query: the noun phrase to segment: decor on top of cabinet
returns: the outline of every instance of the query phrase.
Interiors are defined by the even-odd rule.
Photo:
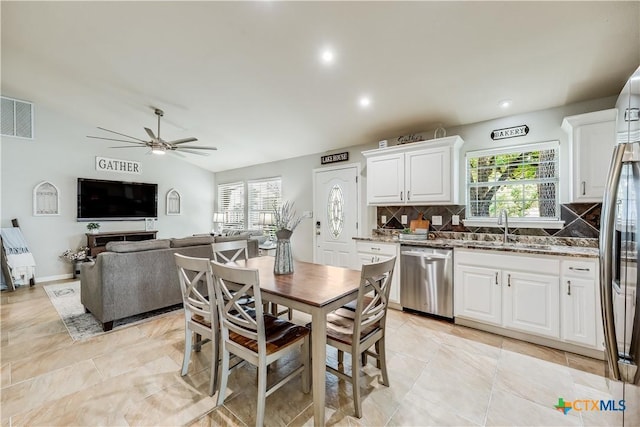
[[[100,224],[95,222],[89,222],[86,227],[88,231],[92,234],[97,234],[100,227]]]
[[[59,215],[59,190],[55,185],[47,181],[43,181],[36,186],[33,191],[33,216],[46,216]]]
[[[274,274],[291,274],[294,270],[293,259],[291,251],[290,239],[294,230],[302,220],[303,216],[297,216],[292,204],[287,201],[279,208],[274,203],[273,216],[273,221],[276,231],[276,252],[274,266]]]

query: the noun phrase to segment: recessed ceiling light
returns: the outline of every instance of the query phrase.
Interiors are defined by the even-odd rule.
[[[359,100],[359,105],[364,108],[365,108],[369,107],[371,103],[371,99],[367,96],[362,96]]]
[[[512,101],[508,99],[507,99],[499,102],[499,106],[504,109],[508,108],[512,105]]]
[[[330,64],[333,63],[335,56],[334,57],[334,52],[330,49],[324,49],[321,54],[321,58],[322,62],[326,64]]]

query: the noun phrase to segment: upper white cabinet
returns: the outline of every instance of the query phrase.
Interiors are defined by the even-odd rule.
[[[453,136],[409,144],[366,151],[362,153],[367,159],[367,203],[371,205],[407,204],[413,205],[428,204],[457,204],[459,196],[458,179],[458,160],[460,148],[465,142],[458,136]]]
[[[566,131],[569,137],[570,175],[572,180],[570,188],[570,202],[602,202],[609,164],[616,141],[616,125],[617,109],[610,109],[595,112],[565,117],[562,124],[562,129]]]

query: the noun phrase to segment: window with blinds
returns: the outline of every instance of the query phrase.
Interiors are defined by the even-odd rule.
[[[243,229],[245,221],[245,199],[244,182],[234,182],[236,183],[218,184],[218,202],[219,210],[224,213],[225,221],[222,226],[223,229]]]
[[[486,150],[466,153],[467,218],[497,218],[504,208],[511,218],[559,220],[559,215],[558,188],[559,180],[558,173],[559,141],[548,142],[495,150]]]
[[[281,178],[270,178],[267,179],[251,181],[247,182],[248,194],[247,200],[248,204],[248,229],[262,229],[272,236],[275,232],[275,227],[271,225],[260,224],[260,213],[272,213],[275,207],[280,207],[281,203]]]

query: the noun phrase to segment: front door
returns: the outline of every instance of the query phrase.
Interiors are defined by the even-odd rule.
[[[360,197],[358,180],[360,166],[356,164],[314,170],[314,231],[315,235],[314,262],[321,264],[352,268],[357,265],[356,254],[356,246],[353,237],[358,235],[359,210],[359,201]]]

